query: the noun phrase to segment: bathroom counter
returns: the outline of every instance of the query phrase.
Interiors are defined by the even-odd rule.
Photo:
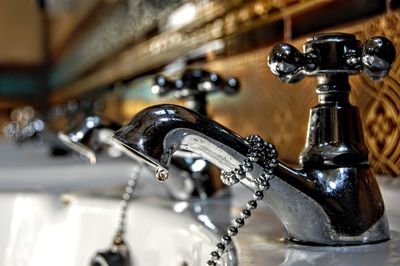
[[[391,239],[385,242],[361,246],[336,247],[312,246],[300,245],[283,239],[284,229],[281,223],[270,208],[264,205],[254,211],[246,224],[235,238],[239,261],[239,265],[253,266],[260,266],[291,265],[295,266],[324,265],[328,266],[333,265],[363,266],[392,265],[400,265],[400,210],[397,205],[400,199],[400,180],[391,178],[379,177],[379,181],[384,198],[390,226],[391,234]],[[251,192],[243,186],[235,186],[232,190],[234,197],[233,206],[243,206],[251,197]],[[232,213],[233,216],[238,216],[240,211],[240,207],[234,207]]]

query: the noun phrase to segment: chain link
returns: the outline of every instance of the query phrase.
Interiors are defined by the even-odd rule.
[[[120,206],[118,223],[115,236],[114,236],[113,240],[113,244],[115,245],[119,245],[123,243],[123,236],[125,232],[126,222],[125,224],[126,219],[126,215],[128,204],[138,180],[141,169],[139,166],[134,166],[130,175],[130,177],[122,195],[121,201],[120,202]]]
[[[237,183],[245,177],[246,173],[250,173],[253,169],[253,163],[259,163],[263,168],[263,173],[257,178],[251,181],[258,185],[258,190],[255,190],[253,194],[253,199],[247,202],[246,208],[243,208],[240,214],[240,217],[237,217],[227,229],[226,233],[221,238],[221,242],[216,244],[216,249],[210,253],[210,260],[207,261],[207,265],[216,266],[221,256],[232,246],[232,238],[236,236],[241,228],[245,225],[245,220],[249,218],[252,212],[257,208],[258,204],[257,202],[264,198],[264,192],[270,188],[270,180],[274,178],[273,170],[277,165],[277,159],[278,154],[275,148],[272,144],[265,141],[258,135],[251,135],[246,138],[250,146],[246,159],[233,170],[228,172],[221,172],[221,178],[223,182],[228,185],[232,185]]]

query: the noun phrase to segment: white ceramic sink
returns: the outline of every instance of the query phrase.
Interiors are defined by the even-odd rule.
[[[116,228],[119,210],[120,192],[114,188],[125,186],[133,164],[132,159],[126,160],[99,159],[95,167],[74,157],[53,158],[46,156],[47,148],[30,144],[19,146],[3,142],[0,146],[0,207],[1,211],[0,228],[0,266],[78,266],[87,265],[94,254],[109,247]],[[149,171],[144,170],[140,178],[127,213],[127,230],[125,239],[129,247],[134,266],[164,266],[205,265],[210,253],[219,241],[220,235],[195,219],[194,216],[184,211],[187,205],[179,207],[180,214],[173,210],[174,203],[166,199],[164,187],[153,179]],[[225,257],[222,261],[223,265],[232,265],[232,257],[229,263]],[[111,191],[112,197],[105,196]]]
[[[55,265],[76,266],[86,265],[95,252],[108,247],[116,226],[119,200],[115,198],[94,197],[75,194],[68,198],[67,203],[60,199],[60,193],[75,191],[84,192],[125,185],[133,161],[104,160],[93,166],[80,161],[76,158],[65,158],[53,159],[44,157],[46,150],[23,146],[16,150],[14,145],[0,145],[0,203],[1,207],[0,234],[0,266],[51,266]],[[271,266],[280,265],[342,265],[357,266],[400,265],[400,210],[397,203],[400,202],[400,182],[392,179],[380,179],[381,186],[391,229],[391,241],[364,246],[334,247],[302,246],[283,240],[283,226],[270,209],[264,206],[257,209],[235,239],[236,254],[239,265]],[[220,235],[203,226],[209,222],[203,218],[203,223],[189,215],[179,214],[173,211],[170,203],[155,201],[144,196],[165,197],[163,186],[153,180],[148,172],[140,180],[136,194],[141,198],[133,201],[128,213],[127,240],[135,266],[163,266],[204,265]],[[233,202],[225,200],[214,202],[225,210],[231,210],[232,217],[238,216],[240,209],[251,197],[251,192],[242,186],[238,185],[232,188]],[[219,220],[230,219],[228,212],[221,212],[209,206]]]
[[[97,251],[107,248],[113,236],[117,221],[119,201],[111,199],[103,199],[79,196],[70,196],[61,200],[59,196],[41,193],[1,193],[0,198],[1,212],[0,229],[0,266],[75,266],[88,265],[91,258]],[[203,225],[189,217],[158,206],[151,202],[136,200],[129,207],[127,221],[126,241],[129,247],[134,266],[164,266],[205,265],[211,251],[219,237]]]

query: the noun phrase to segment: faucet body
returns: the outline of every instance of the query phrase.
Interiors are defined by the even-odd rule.
[[[359,169],[352,167],[342,167],[335,169],[308,169],[298,170],[290,167],[279,161],[274,173],[278,177],[270,181],[271,186],[264,200],[275,212],[285,226],[288,239],[304,242],[330,245],[367,243],[381,241],[387,239],[389,234],[381,196],[376,181],[368,169]],[[250,145],[242,138],[228,129],[209,119],[183,107],[172,105],[159,105],[144,110],[135,116],[129,124],[116,131],[114,138],[136,158],[145,162],[154,168],[161,168],[168,170],[174,152],[181,150],[190,151],[199,155],[224,170],[229,171],[233,169],[245,159]],[[255,164],[252,172],[248,173],[246,178],[240,181],[254,190],[256,186],[252,180],[263,172],[262,162]],[[344,181],[334,189],[323,178],[325,177]],[[379,206],[372,210],[371,206]],[[363,176],[363,180],[356,180]]]
[[[305,148],[300,155],[301,169],[294,169],[279,161],[273,173],[277,178],[270,180],[270,188],[263,199],[275,212],[282,222],[286,230],[286,238],[297,242],[327,245],[348,245],[372,243],[389,239],[389,227],[380,190],[368,163],[368,152],[363,139],[358,109],[350,104],[348,98],[350,88],[347,75],[356,73],[364,67],[373,78],[384,77],[394,58],[394,48],[387,39],[379,38],[366,42],[360,53],[354,36],[346,34],[328,34],[313,37],[304,47],[307,54],[303,55],[290,45],[281,45],[274,48],[269,58],[269,64],[273,73],[286,82],[296,82],[305,75],[316,75],[318,80],[317,91],[319,102],[311,111]],[[150,165],[166,176],[172,158],[175,152],[183,150],[195,153],[214,164],[225,171],[231,171],[247,158],[250,147],[246,140],[230,130],[198,113],[185,108],[173,105],[158,105],[146,109],[136,115],[127,125],[116,131],[113,137],[134,156]],[[253,189],[258,188],[254,181],[261,174],[267,162],[259,160],[240,182]],[[355,64],[362,61],[363,67]],[[376,68],[375,62],[380,62]]]

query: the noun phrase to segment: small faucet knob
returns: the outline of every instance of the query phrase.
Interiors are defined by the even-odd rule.
[[[304,78],[304,74],[302,70],[306,70],[311,71],[316,68],[314,63],[315,57],[311,56],[312,54],[303,55],[299,50],[290,44],[283,43],[275,46],[271,52],[268,58],[268,64],[272,73],[278,77],[282,82],[289,83],[294,83]],[[309,60],[309,62],[306,61]]]
[[[362,47],[361,62],[364,72],[365,73],[374,80],[379,80],[386,76],[395,58],[395,49],[392,43],[387,38],[383,37],[372,37],[364,43]]]
[[[303,46],[304,54],[289,44],[282,43],[275,46],[272,50],[268,58],[268,64],[273,74],[277,76],[280,80],[286,83],[293,83],[298,81],[307,76],[325,76],[329,74],[336,74],[340,73],[351,74],[356,74],[362,71],[373,80],[380,80],[388,73],[395,57],[395,49],[392,43],[386,37],[374,37],[368,40],[359,48],[359,42],[354,35],[340,33],[324,34],[317,35],[309,39]]]
[[[237,93],[239,89],[239,81],[233,77],[229,77],[225,80],[219,75],[215,73],[200,69],[190,69],[185,71],[181,78],[174,80],[168,80],[165,76],[161,75],[156,76],[155,80],[155,84],[152,88],[153,95],[164,96],[172,92],[174,92],[175,97],[179,99],[186,99],[188,107],[204,115],[207,115],[206,108],[207,100],[206,98],[208,94],[218,92],[223,92],[228,95],[232,95]]]

